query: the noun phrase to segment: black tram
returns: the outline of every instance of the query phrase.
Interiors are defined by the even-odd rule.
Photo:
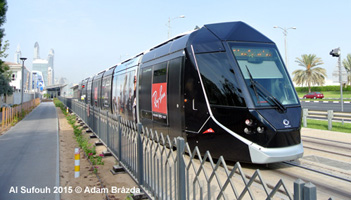
[[[222,155],[228,160],[256,163],[269,163],[295,159],[303,156],[303,150],[300,133],[301,121],[301,106],[290,78],[274,42],[256,30],[241,21],[206,25],[200,29],[177,36],[149,50],[81,82],[79,87],[84,98],[79,98],[88,105],[88,112],[109,116],[120,115],[126,119],[141,123],[146,126],[171,137],[183,136],[192,147],[198,146],[201,152],[210,151],[213,158]],[[88,113],[88,123],[94,131],[99,130],[93,119],[89,119]]]

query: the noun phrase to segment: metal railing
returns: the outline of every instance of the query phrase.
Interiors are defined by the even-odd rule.
[[[21,105],[19,105],[15,107],[3,107],[1,112],[0,113],[1,117],[0,130],[5,130],[10,127],[11,127],[13,122],[16,121],[16,122],[19,120],[20,116],[23,112],[28,112],[35,108],[36,106],[40,104],[40,99],[38,98],[23,103],[21,107]]]
[[[169,137],[130,121],[128,121],[119,116],[88,106],[74,99],[71,103],[71,110],[83,120],[93,131],[119,161],[119,163],[128,172],[151,199],[176,199],[180,200],[201,199],[284,199],[309,200],[316,199],[316,190],[315,186],[311,187],[311,183],[305,184],[300,180],[296,181],[294,185],[294,192],[298,195],[293,195],[287,188],[282,179],[271,189],[267,186],[258,168],[251,177],[247,176],[243,171],[239,162],[230,170],[226,163],[224,158],[220,157],[215,163],[208,151],[202,155],[197,147],[192,150],[183,138],[179,137],[172,140]],[[70,100],[59,98],[65,105]]]
[[[328,121],[328,130],[332,130],[332,121],[335,120],[340,120],[343,122],[345,119],[350,120],[351,120],[351,113],[341,112],[334,112],[333,110],[321,111],[312,111],[307,109],[303,109],[303,126],[306,127],[307,127],[307,118],[315,117],[324,119]]]

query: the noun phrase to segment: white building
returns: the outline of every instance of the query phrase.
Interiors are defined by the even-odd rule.
[[[37,41],[34,46],[34,51],[33,64],[33,68],[32,66],[33,71],[38,71],[42,72],[43,77],[45,86],[49,86],[54,84],[54,51],[52,48],[49,52],[48,57],[47,59],[42,59],[40,58],[39,49],[39,45]]]
[[[32,90],[36,92],[42,92],[45,86],[42,72],[38,71],[32,71]]]
[[[45,88],[44,77],[42,71],[32,70],[32,72],[30,72],[25,66],[24,68],[24,92],[38,92],[43,91],[44,86]],[[10,86],[12,86],[15,92],[20,91],[21,87],[22,69],[21,53],[20,46],[18,45],[17,49],[14,56],[14,63],[10,62],[4,62],[10,67],[11,75],[11,79]],[[39,44],[38,46],[36,42],[35,48],[35,52],[34,55],[36,59],[36,64],[40,65],[43,64],[43,66],[47,66],[48,62],[48,61],[37,58],[40,56],[38,54],[39,50]]]
[[[11,75],[11,79],[10,86],[12,86],[15,92],[21,90],[22,76],[22,64],[9,62],[4,62],[10,67]],[[25,67],[24,68],[24,82],[23,84],[24,88],[24,92],[28,92],[30,89],[30,83],[31,75],[29,70]]]

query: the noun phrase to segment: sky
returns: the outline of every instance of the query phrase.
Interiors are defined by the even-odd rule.
[[[294,61],[303,54],[315,54],[322,59],[324,64],[320,66],[327,70],[328,79],[333,79],[332,73],[337,65],[337,58],[330,56],[329,52],[334,48],[341,47],[341,60],[351,53],[351,28],[350,24],[351,16],[351,0],[337,0],[331,1],[323,0],[315,1],[297,0],[293,1],[275,0],[266,1],[258,0],[244,1],[240,0],[176,0],[151,0],[147,1],[127,0],[122,1],[118,0],[8,0],[8,10],[6,14],[7,21],[3,26],[5,34],[4,40],[9,40],[10,46],[6,53],[10,56],[3,60],[14,62],[14,55],[19,44],[22,57],[26,57],[25,66],[31,70],[35,43],[39,42],[40,52],[40,57],[46,59],[51,48],[55,51],[54,64],[55,78],[64,77],[72,83],[78,83],[82,80],[163,42],[168,39],[168,20],[171,19],[171,36],[192,30],[197,26],[201,27],[206,24],[235,21],[243,21],[256,29],[275,42],[284,60],[285,58],[284,35],[281,29],[272,27],[277,26],[284,28],[297,27],[288,30],[287,41],[288,69],[290,74],[295,70],[302,68]],[[186,18],[176,18],[182,15]]]

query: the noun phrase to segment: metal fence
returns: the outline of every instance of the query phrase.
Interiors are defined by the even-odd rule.
[[[119,162],[128,172],[151,199],[177,199],[181,200],[200,199],[306,199],[316,199],[316,188],[310,183],[305,185],[301,180],[297,180],[294,185],[294,195],[288,190],[282,179],[273,188],[269,188],[258,169],[255,172],[251,177],[245,175],[241,167],[240,163],[236,163],[233,169],[229,169],[223,157],[220,157],[215,163],[208,151],[202,156],[198,148],[191,149],[184,139],[179,137],[172,140],[168,137],[133,122],[127,121],[120,116],[112,115],[108,112],[93,108],[75,100],[59,98],[65,105],[71,104],[71,110],[79,116],[93,131],[119,161]]]
[[[328,130],[332,130],[332,121],[335,120],[341,120],[343,123],[345,119],[346,120],[351,120],[351,113],[341,112],[334,112],[333,110],[321,111],[314,111],[306,109],[303,109],[303,126],[306,127],[307,127],[307,118],[315,117],[316,118],[320,118],[324,119],[328,121]]]
[[[17,122],[19,121],[20,115],[22,115],[23,112],[28,112],[35,108],[40,103],[40,99],[38,98],[25,102],[21,105],[19,105],[15,107],[4,107],[1,109],[0,116],[0,122],[1,120],[0,126],[0,130],[3,131],[7,129],[12,126],[13,121]]]

